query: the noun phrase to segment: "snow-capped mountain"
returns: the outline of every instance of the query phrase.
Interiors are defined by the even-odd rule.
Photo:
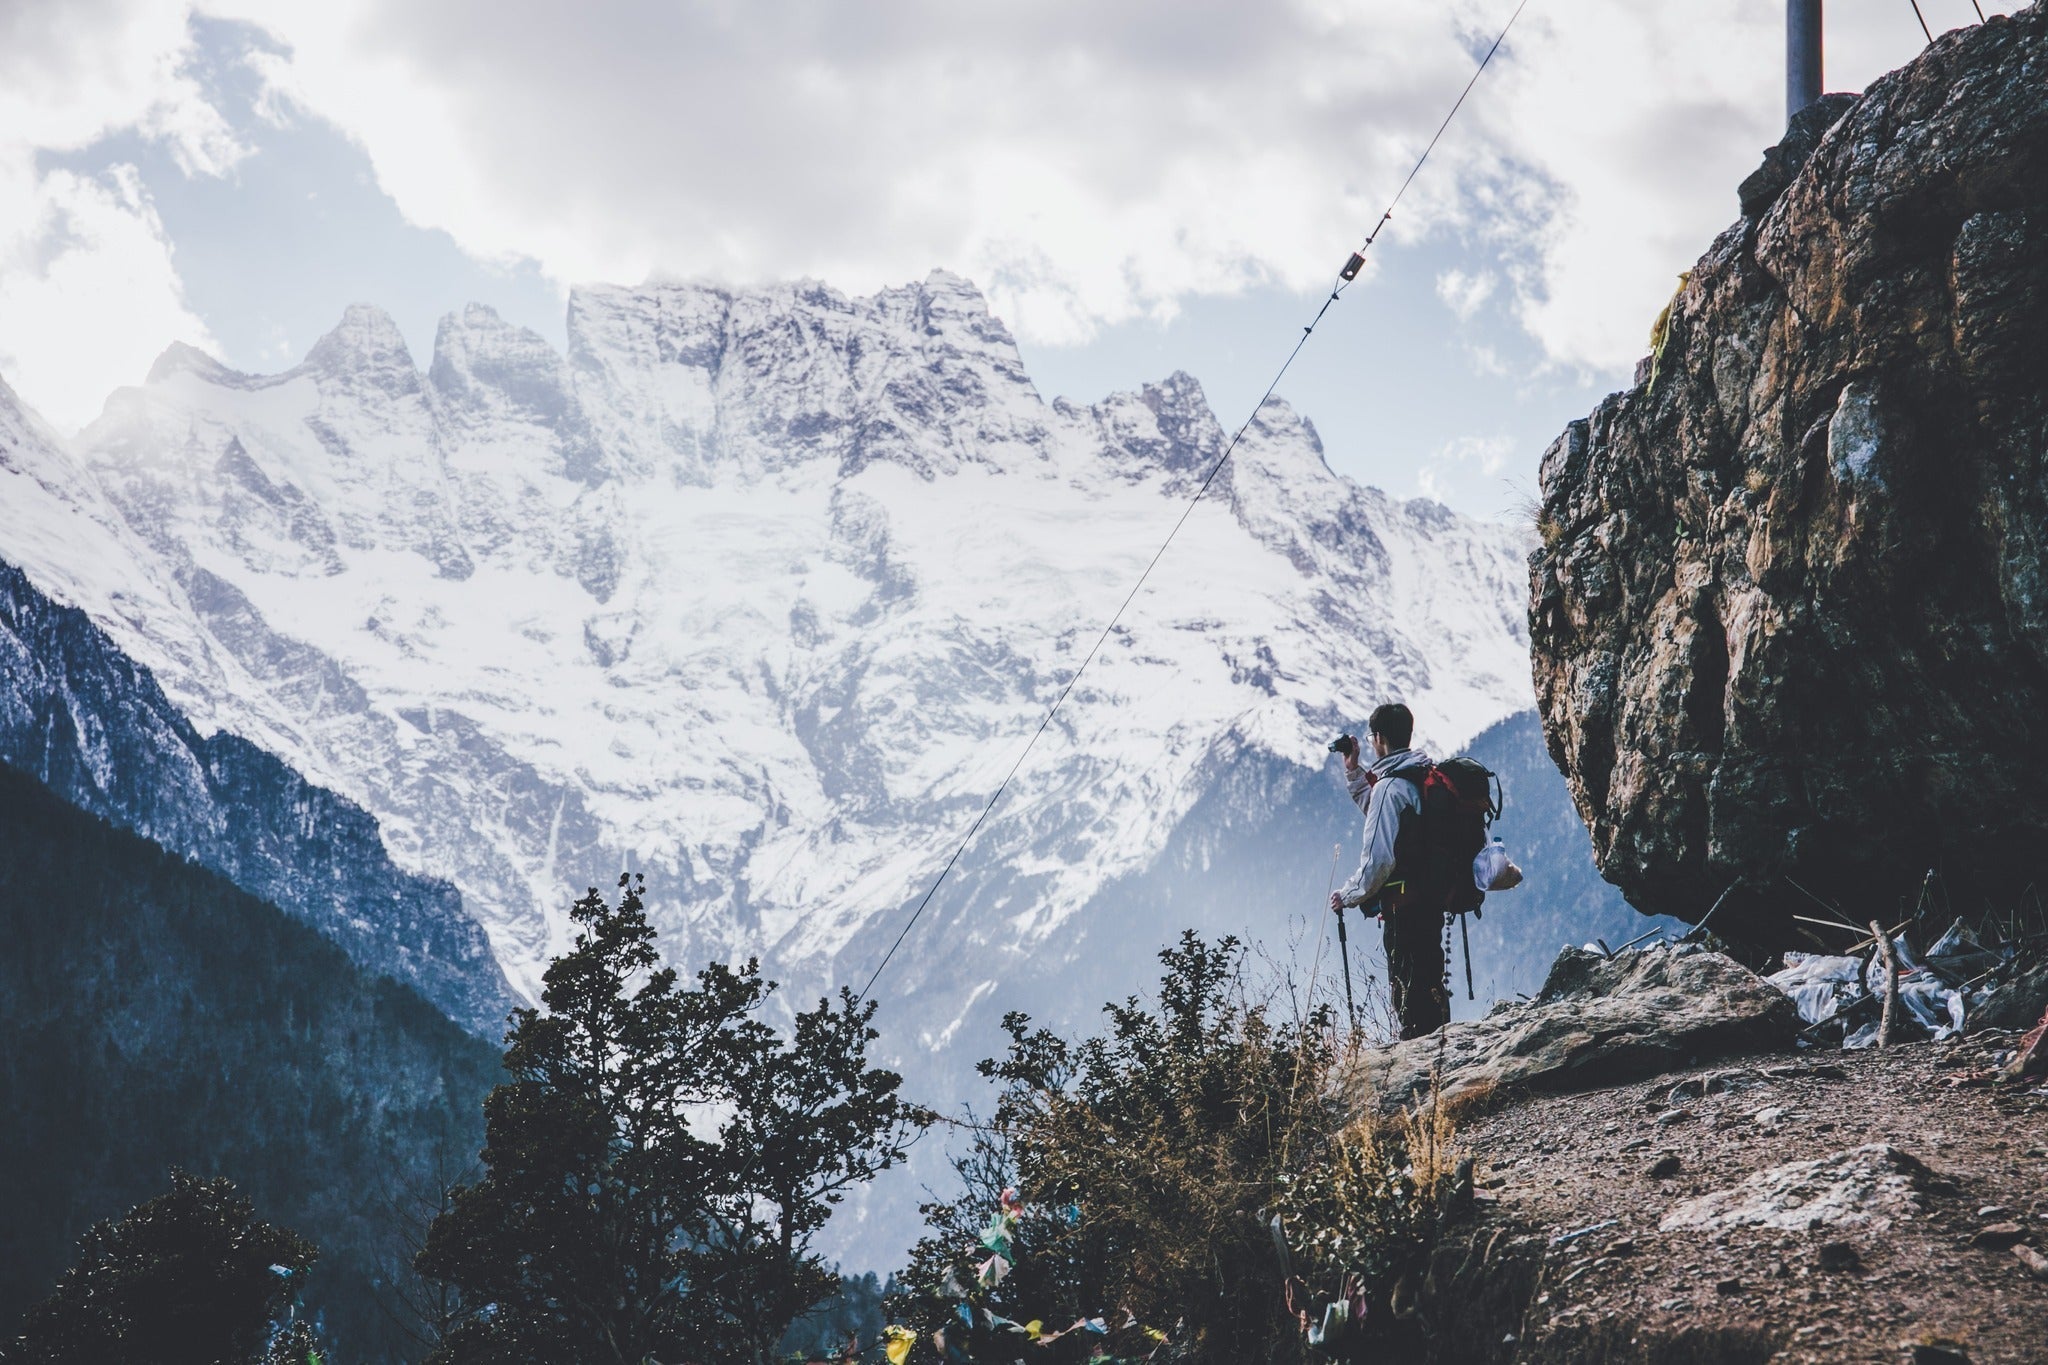
[[[1007,331],[967,281],[940,275],[858,300],[810,283],[744,292],[691,284],[579,289],[569,303],[567,356],[478,305],[445,319],[424,373],[385,314],[355,306],[299,367],[275,376],[240,375],[180,345],[67,447],[17,411],[16,475],[41,490],[0,510],[0,555],[100,621],[199,726],[240,733],[375,814],[400,865],[455,882],[515,986],[534,991],[574,894],[626,866],[647,871],[659,925],[680,960],[754,951],[806,989],[865,977],[1222,450],[1226,435],[1186,375],[1087,407],[1041,400]],[[1312,426],[1271,401],[984,828],[934,914],[987,969],[910,949],[892,965],[888,991],[928,990],[934,1044],[1004,969],[1056,970],[1078,915],[1104,887],[1142,875],[1230,767],[1318,768],[1329,732],[1392,696],[1414,705],[1429,741],[1457,744],[1530,704],[1521,535],[1357,486],[1328,469]],[[1130,940],[1151,947],[1178,924],[1166,908]]]
[[[387,316],[359,305],[291,371],[246,376],[178,344],[74,441],[58,440],[0,387],[0,552],[47,594],[86,611],[201,731],[239,734],[372,813],[398,866],[455,884],[515,987],[533,993],[576,894],[628,867],[645,871],[665,945],[679,965],[757,952],[798,1002],[836,984],[862,985],[1224,448],[1226,434],[1186,375],[1087,408],[1040,398],[1006,330],[965,280],[941,274],[861,300],[810,283],[745,292],[683,283],[575,291],[565,355],[478,305],[445,319],[424,372]],[[1510,813],[1556,810],[1556,901],[1476,928],[1482,987],[1527,988],[1580,919],[1624,911],[1591,879],[1589,854],[1531,725],[1522,534],[1357,486],[1329,470],[1312,426],[1278,400],[1267,404],[881,981],[883,1048],[927,1103],[963,1099],[1007,1008],[1071,1026],[1151,979],[1151,954],[1188,926],[1272,945],[1316,930],[1333,856],[1356,858],[1357,817],[1328,779],[1327,738],[1391,697],[1415,707],[1426,745],[1479,744],[1494,765],[1535,774]],[[915,1191],[881,1192],[841,1243],[901,1247]]]

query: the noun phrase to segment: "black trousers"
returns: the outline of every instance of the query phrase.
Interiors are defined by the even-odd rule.
[[[1449,1020],[1448,999],[1444,981],[1446,964],[1443,947],[1444,912],[1425,905],[1389,906],[1382,904],[1384,942],[1391,993],[1403,1040],[1428,1035]]]

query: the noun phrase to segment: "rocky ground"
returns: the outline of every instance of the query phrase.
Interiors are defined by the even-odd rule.
[[[1479,1275],[1502,1242],[1524,1249],[1513,1277],[1535,1272],[1519,1323],[1508,1322],[1483,1355],[1500,1360],[2042,1362],[2048,1355],[2048,1088],[1992,1087],[1985,1072],[2012,1035],[1982,1035],[1944,1044],[1912,1043],[1881,1052],[1795,1051],[1732,1059],[1588,1092],[1528,1095],[1464,1123],[1459,1139],[1479,1158],[1479,1206],[1459,1279]]]

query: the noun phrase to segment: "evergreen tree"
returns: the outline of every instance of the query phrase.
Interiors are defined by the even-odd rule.
[[[721,1151],[731,1182],[714,1202],[711,1235],[689,1255],[702,1341],[715,1345],[717,1359],[765,1365],[794,1319],[839,1292],[840,1277],[809,1250],[810,1241],[848,1190],[893,1165],[928,1118],[897,1097],[898,1075],[865,1065],[875,1004],[860,1004],[843,988],[837,1002],[825,1001],[797,1016],[788,1045],[759,1025],[739,1054],[730,1092],[733,1111],[721,1134]]]
[[[451,1192],[450,1207],[431,1224],[418,1267],[459,1290],[462,1309],[433,1360],[439,1365],[545,1360],[554,1365],[640,1365],[649,1360],[762,1361],[791,1319],[836,1287],[809,1250],[809,1239],[847,1188],[900,1158],[919,1117],[895,1095],[899,1077],[864,1065],[871,1013],[846,997],[799,1016],[790,1044],[757,1017],[770,990],[755,964],[706,967],[688,988],[661,962],[643,908],[641,879],[622,876],[616,908],[594,889],[570,911],[579,933],[544,976],[544,1011],[519,1011],[504,1058],[511,1079],[488,1096],[483,1178]]]
[[[172,1172],[172,1191],[135,1207],[119,1221],[98,1223],[82,1238],[80,1260],[63,1274],[52,1296],[29,1312],[10,1360],[27,1365],[106,1365],[110,1362],[147,1361],[154,1365],[253,1365],[266,1358],[275,1322],[289,1312],[297,1279],[318,1256],[316,1248],[292,1232],[257,1220],[252,1205],[225,1179],[202,1181],[181,1171]],[[300,1355],[276,1357],[300,1365],[314,1345],[310,1332],[300,1327]]]

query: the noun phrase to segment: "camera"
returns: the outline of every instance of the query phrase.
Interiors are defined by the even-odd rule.
[[[1342,734],[1328,745],[1328,751],[1355,758],[1358,751],[1358,744],[1355,736],[1347,733]]]

